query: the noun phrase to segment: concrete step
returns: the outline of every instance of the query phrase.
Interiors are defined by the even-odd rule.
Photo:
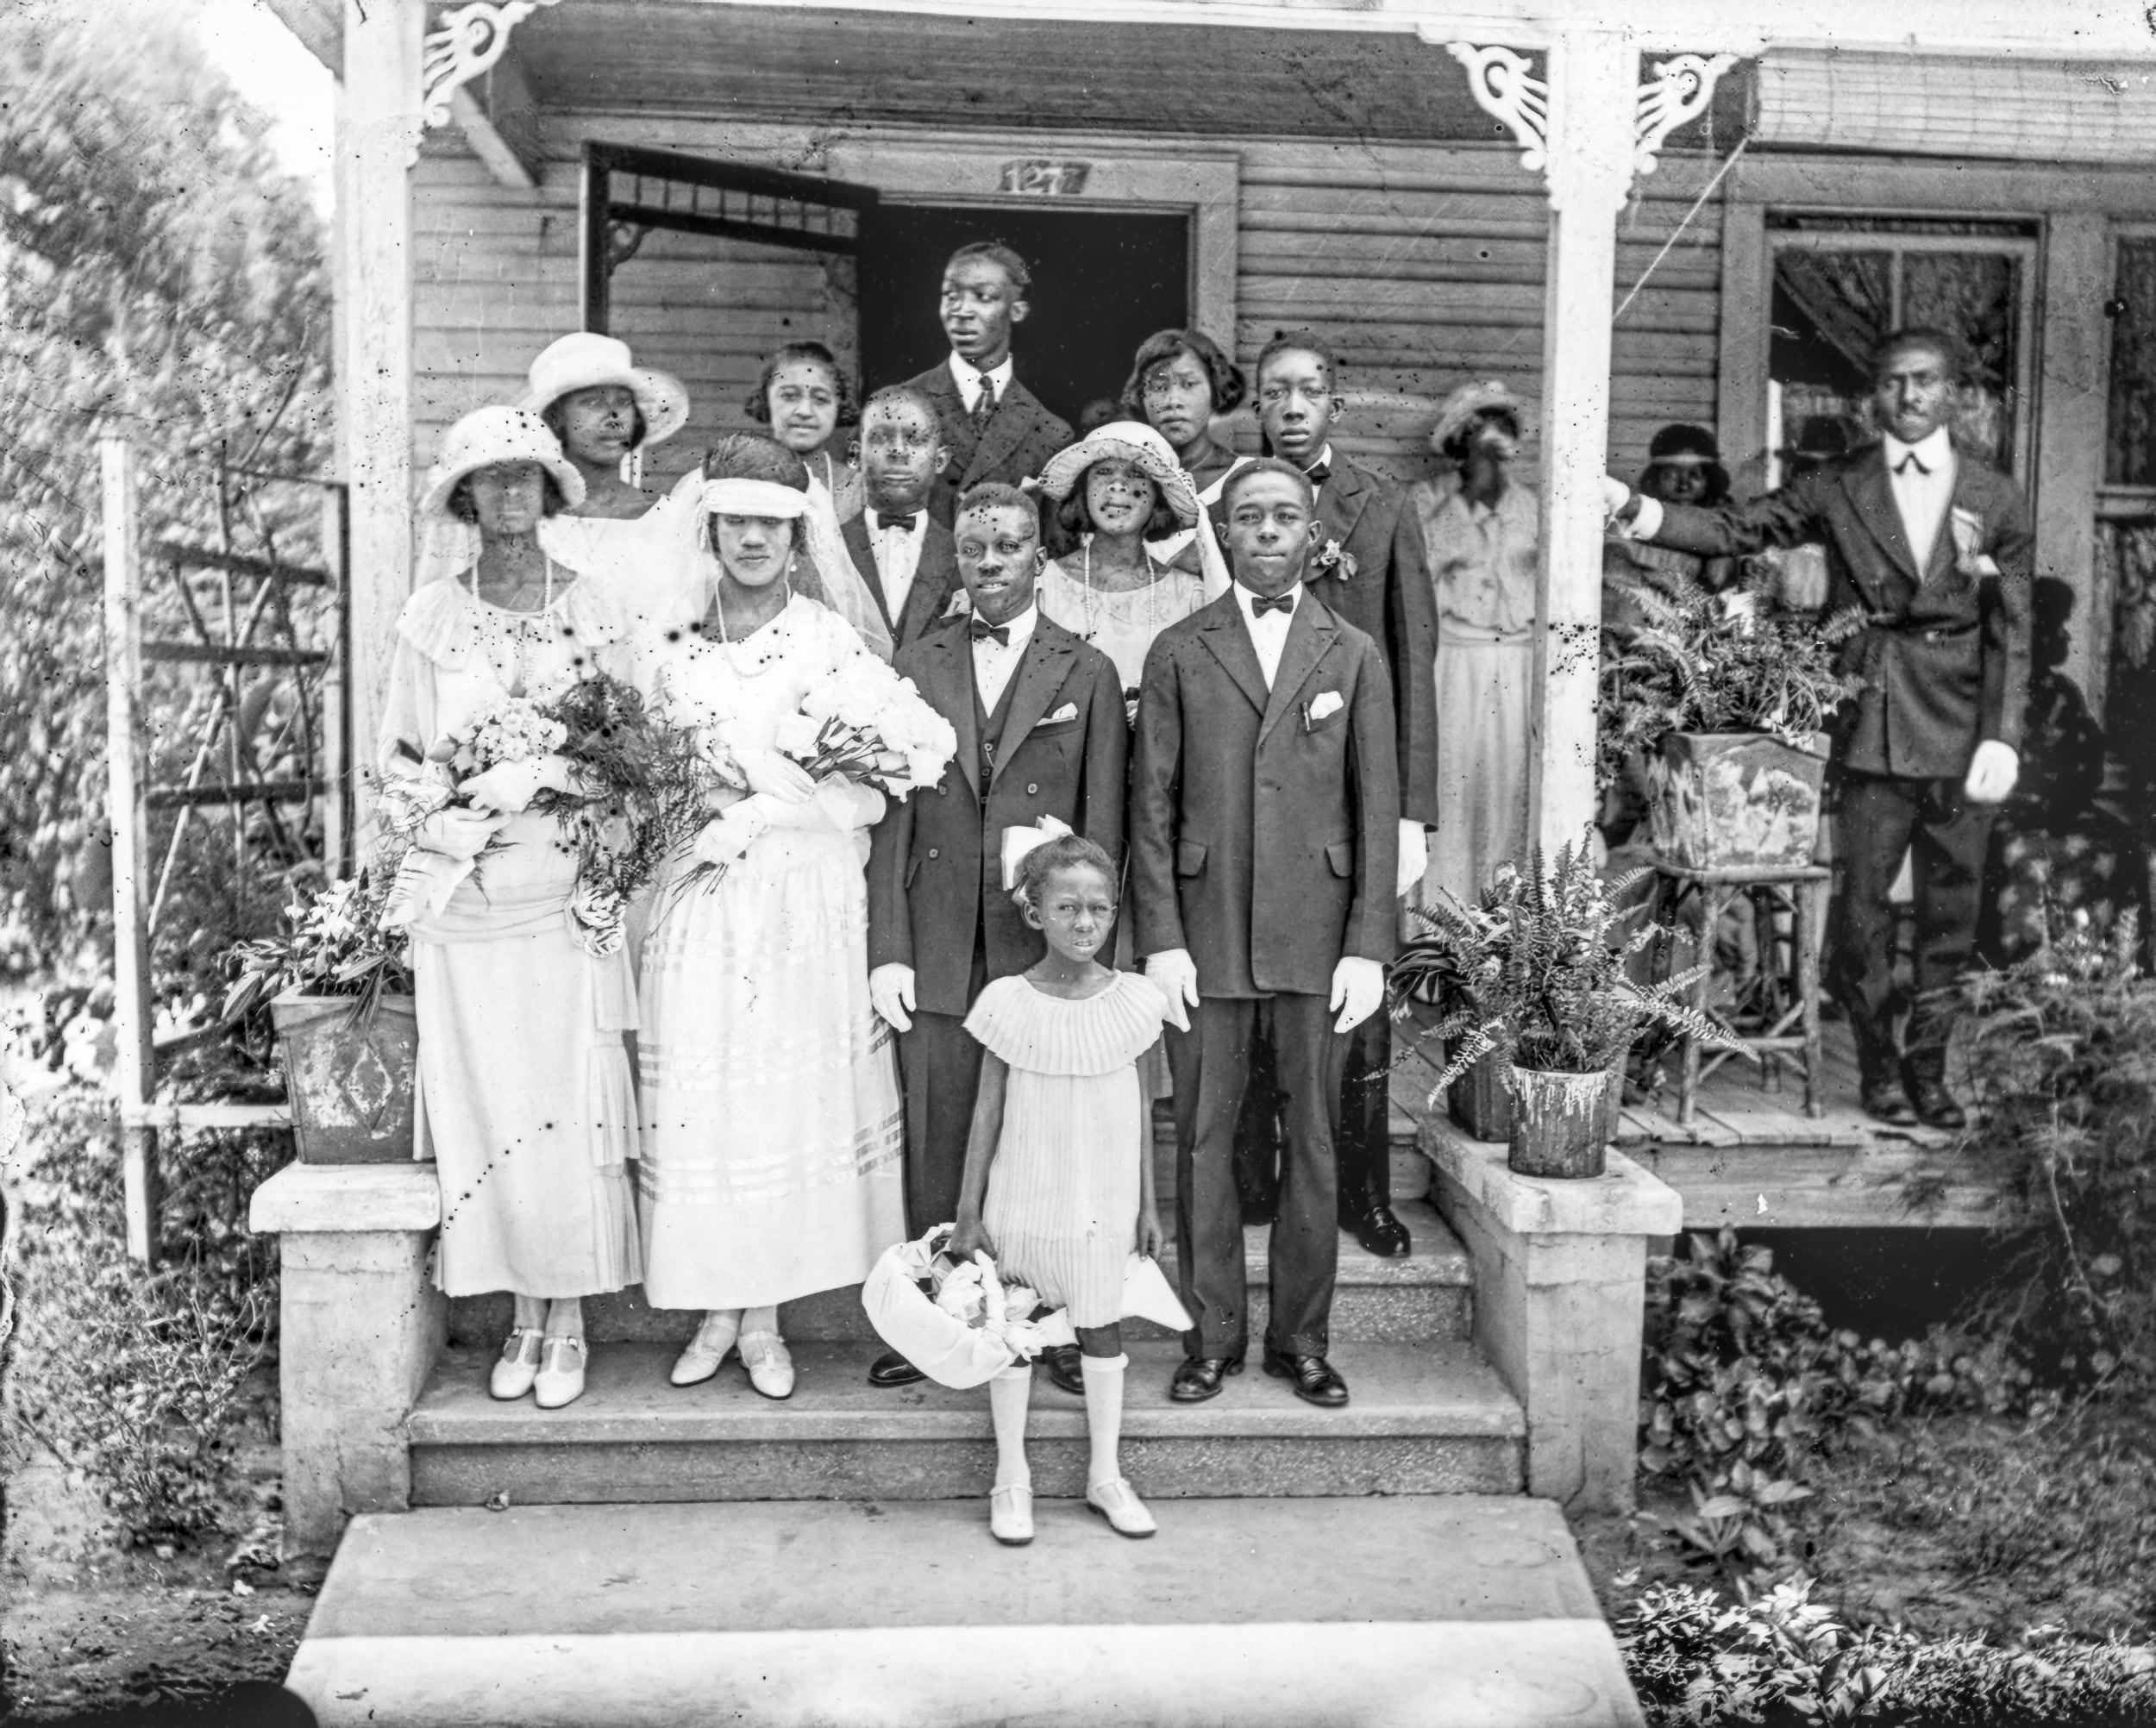
[[[1426,1202],[1401,1200],[1395,1208],[1412,1235],[1414,1249],[1406,1259],[1379,1259],[1343,1232],[1332,1327],[1334,1337],[1352,1342],[1405,1343],[1464,1338],[1471,1330],[1471,1269],[1467,1252],[1439,1214]],[[651,1309],[639,1287],[586,1302],[586,1333],[595,1343],[620,1341],[684,1344],[702,1318],[697,1311]],[[782,1305],[780,1328],[790,1341],[871,1341],[874,1336],[860,1305],[856,1285]],[[502,1293],[457,1299],[450,1304],[449,1336],[453,1343],[498,1349],[511,1322],[511,1299]],[[1251,1225],[1244,1234],[1254,1336],[1261,1336],[1269,1309],[1266,1291],[1266,1230]],[[1134,1338],[1163,1338],[1168,1334],[1146,1322],[1133,1322],[1126,1334]],[[1174,1281],[1173,1250],[1165,1262]]]
[[[414,1505],[478,1506],[505,1493],[512,1505],[633,1501],[968,1498],[986,1493],[995,1456],[986,1391],[957,1392],[925,1383],[899,1389],[873,1388],[864,1378],[873,1346],[849,1342],[796,1343],[797,1392],[782,1404],[756,1395],[736,1362],[699,1387],[673,1388],[666,1377],[675,1351],[667,1344],[617,1343],[594,1349],[585,1396],[561,1411],[492,1400],[485,1389],[492,1349],[447,1349],[408,1422]],[[1515,1493],[1521,1487],[1523,1418],[1517,1401],[1467,1343],[1446,1341],[1420,1345],[1341,1343],[1331,1357],[1351,1388],[1347,1407],[1325,1411],[1306,1404],[1252,1361],[1214,1399],[1195,1406],[1172,1404],[1166,1391],[1181,1347],[1168,1341],[1131,1344],[1123,1445],[1127,1474],[1150,1497]],[[1034,1481],[1044,1495],[1081,1493],[1088,1454],[1084,1404],[1037,1372],[1028,1429]]]
[[[671,1728],[721,1723],[785,1728],[948,1728],[954,1724],[1169,1725],[1170,1728],[1639,1728],[1643,1720],[1562,1517],[1549,1503],[1515,1498],[1189,1500],[1160,1506],[1157,1537],[1120,1541],[1075,1502],[1040,1501],[1032,1545],[1006,1550],[990,1540],[981,1501],[556,1506],[362,1515],[348,1530],[286,1681],[328,1728]]]

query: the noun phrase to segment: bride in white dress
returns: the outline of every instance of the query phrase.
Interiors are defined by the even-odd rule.
[[[883,796],[839,777],[817,784],[774,747],[778,724],[867,647],[843,618],[804,592],[795,561],[809,504],[799,459],[766,440],[737,437],[715,451],[702,502],[711,552],[700,607],[678,624],[646,632],[638,649],[639,682],[670,724],[698,729],[733,758],[751,791],[726,806],[675,873],[723,861],[724,875],[661,891],[642,954],[640,1187],[646,1295],[654,1307],[703,1308],[706,1316],[670,1376],[676,1386],[708,1381],[736,1349],[757,1392],[782,1399],[793,1389],[794,1369],[778,1329],[779,1303],[863,1280],[879,1253],[905,1236],[901,1179],[902,1117],[890,1030],[872,1010],[868,988],[864,866]]]

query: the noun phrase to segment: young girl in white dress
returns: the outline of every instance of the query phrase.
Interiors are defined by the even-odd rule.
[[[1085,1501],[1120,1535],[1150,1537],[1156,1524],[1120,1471],[1119,1436],[1126,1366],[1119,1329],[1126,1265],[1131,1251],[1156,1258],[1162,1240],[1150,1161],[1141,1157],[1143,1098],[1137,1059],[1160,1037],[1168,1005],[1159,987],[1140,973],[1112,970],[1099,958],[1117,917],[1116,872],[1105,851],[1082,836],[1063,836],[1036,847],[1022,861],[1013,897],[1046,942],[1044,956],[1025,973],[991,982],[978,996],[964,1025],[986,1047],[950,1254],[961,1262],[985,1249],[1004,1279],[1031,1286],[1048,1303],[1064,1305],[1080,1338],[1091,1453]],[[1031,1367],[1021,1362],[989,1381],[999,1462],[991,1499],[991,1533],[1015,1546],[1032,1540],[1031,1489],[1024,1443]]]

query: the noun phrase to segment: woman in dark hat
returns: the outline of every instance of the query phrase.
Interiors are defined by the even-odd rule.
[[[1731,479],[1721,460],[1714,435],[1704,427],[1675,423],[1655,433],[1637,488],[1643,495],[1670,502],[1711,507],[1727,498]],[[1638,624],[1636,608],[1628,602],[1627,592],[1658,573],[1683,576],[1716,592],[1730,585],[1739,572],[1736,560],[1708,559],[1612,536],[1605,548],[1605,623],[1620,629]]]

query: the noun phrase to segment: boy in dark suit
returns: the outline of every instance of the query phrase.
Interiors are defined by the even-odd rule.
[[[926,510],[929,495],[948,454],[935,408],[925,392],[909,385],[876,391],[862,411],[859,430],[860,461],[867,501],[863,513],[843,524],[842,534],[854,562],[881,609],[896,649],[909,646],[944,614],[959,580],[951,534]]]
[[[1137,949],[1169,997],[1175,1027],[1168,1036],[1176,1113],[1178,1268],[1181,1298],[1196,1320],[1169,1393],[1179,1402],[1210,1399],[1241,1365],[1249,1342],[1243,1239],[1233,1140],[1257,1038],[1272,1049],[1284,1126],[1280,1202],[1269,1246],[1270,1314],[1263,1365],[1315,1405],[1344,1406],[1348,1388],[1326,1358],[1338,1254],[1334,1150],[1347,1032],[1382,1010],[1383,967],[1395,949],[1399,818],[1395,714],[1383,656],[1371,638],[1333,612],[1303,581],[1319,539],[1308,477],[1290,464],[1263,458],[1230,476],[1224,491],[1234,581],[1226,595],[1162,633],[1145,662],[1134,747],[1130,820]]]
[[[1271,453],[1305,473],[1314,489],[1320,548],[1331,544],[1344,554],[1327,569],[1313,569],[1311,582],[1329,609],[1375,640],[1384,656],[1395,699],[1395,758],[1400,798],[1398,892],[1403,896],[1422,879],[1426,861],[1426,829],[1437,820],[1436,708],[1433,678],[1438,642],[1435,600],[1419,522],[1401,488],[1336,452],[1330,435],[1344,410],[1339,363],[1330,345],[1312,331],[1277,333],[1258,354],[1251,378],[1260,422]],[[1381,1014],[1364,1023],[1351,1039],[1345,1064],[1338,1155],[1339,1220],[1372,1254],[1405,1255],[1412,1246],[1407,1230],[1391,1209],[1389,1108],[1390,1020]],[[1261,1058],[1260,1078],[1239,1135],[1245,1187],[1255,1198],[1269,1187],[1279,1133],[1275,1101]],[[1214,518],[1225,538],[1225,491]]]
[[[937,787],[896,804],[873,832],[868,871],[870,993],[875,1009],[898,1032],[906,1115],[906,1182],[909,1230],[916,1235],[955,1218],[982,1054],[962,1020],[987,982],[1022,972],[1042,956],[1043,936],[1025,921],[1001,883],[1002,834],[1053,817],[1120,860],[1128,735],[1120,681],[1108,657],[1040,613],[1033,596],[1039,565],[1039,514],[1030,494],[993,484],[970,491],[961,505],[956,537],[957,563],[972,614],[943,621],[896,655],[893,665],[955,728],[959,748]],[[894,1386],[921,1376],[895,1353],[871,1368],[874,1383]]]
[[[1838,840],[1845,873],[1835,909],[1829,981],[1852,1018],[1865,1110],[1889,1124],[1962,1127],[1965,1114],[1945,1085],[1946,1049],[1959,1002],[1959,980],[1973,955],[1990,826],[2015,783],[2029,677],[2033,535],[2027,502],[2015,481],[1958,451],[1949,432],[1965,368],[1960,343],[1943,330],[1915,328],[1890,334],[1875,351],[1873,407],[1884,435],[1879,443],[1824,462],[1766,498],[1709,510],[1632,497],[1620,482],[1605,479],[1616,523],[1626,535],[1712,558],[1822,542],[1828,567],[1827,616],[1859,607],[1868,623],[1843,661],[1864,683],[1840,717],[1832,761],[1839,788]],[[1913,851],[1916,904],[1915,998],[1897,1067],[1891,889],[1905,853]]]
[[[929,505],[937,520],[950,526],[959,494],[984,483],[1017,484],[1040,473],[1048,458],[1073,441],[1071,427],[1045,408],[1014,374],[1011,350],[1012,329],[1029,315],[1030,270],[1017,253],[999,242],[971,242],[956,249],[947,264],[941,287],[940,317],[952,350],[946,362],[907,381],[928,395],[943,426],[947,451]]]

